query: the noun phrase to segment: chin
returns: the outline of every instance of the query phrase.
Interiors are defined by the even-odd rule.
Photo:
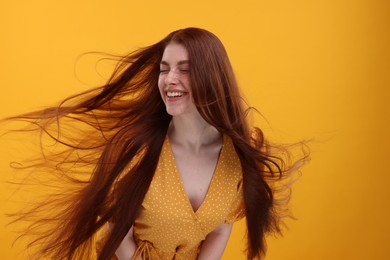
[[[167,108],[166,110],[169,115],[173,116],[177,116],[183,114],[184,114],[184,110],[183,109],[171,108]]]
[[[190,114],[194,112],[195,111],[197,111],[195,107],[183,105],[168,105],[167,107],[166,105],[166,110],[169,115],[174,116],[178,116],[186,114]]]

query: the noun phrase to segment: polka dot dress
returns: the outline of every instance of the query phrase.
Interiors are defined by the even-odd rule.
[[[179,174],[168,137],[164,141],[157,168],[147,193],[142,204],[140,214],[134,224],[134,231],[133,235],[137,245],[137,249],[132,259],[192,260],[197,258],[202,243],[208,234],[222,223],[232,223],[245,216],[243,203],[242,184],[242,171],[239,159],[230,138],[224,136],[222,148],[206,197],[198,209],[194,211],[188,198]],[[97,252],[101,250],[102,243],[108,235],[107,229],[100,237],[97,244]]]
[[[224,136],[223,144],[218,162],[206,196],[201,205],[195,213],[184,189],[175,161],[168,137],[164,143],[156,172],[142,205],[140,214],[134,225],[134,238],[139,248],[133,258],[138,260],[141,256],[145,259],[181,259],[185,260],[196,259],[202,242],[210,232],[223,223],[232,223],[244,216],[242,192],[242,172],[239,160],[230,139]]]

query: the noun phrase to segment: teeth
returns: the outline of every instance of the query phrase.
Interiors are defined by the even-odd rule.
[[[170,97],[179,97],[183,96],[183,92],[167,92],[167,96]]]

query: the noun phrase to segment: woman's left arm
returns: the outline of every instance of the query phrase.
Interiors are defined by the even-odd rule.
[[[210,233],[207,236],[202,245],[198,258],[198,260],[205,260],[203,259],[211,260],[215,260],[220,259],[224,251],[231,233],[232,227],[233,224],[221,224]]]

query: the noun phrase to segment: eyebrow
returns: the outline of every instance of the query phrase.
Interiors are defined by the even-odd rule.
[[[179,65],[188,64],[191,62],[188,60],[181,60],[183,61],[179,61],[178,64]],[[159,63],[162,65],[169,65],[169,63],[163,60]]]

